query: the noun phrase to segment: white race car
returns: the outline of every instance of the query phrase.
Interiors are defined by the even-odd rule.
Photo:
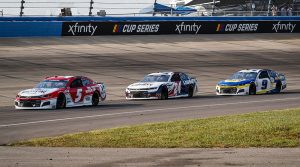
[[[139,82],[132,84],[127,87],[125,92],[126,96],[126,99],[160,99],[164,100],[169,98],[186,97],[193,97],[196,93],[198,90],[197,84],[197,80],[194,78],[189,77],[187,74],[180,72],[159,72],[157,73],[153,73],[145,76],[143,80]]]
[[[248,69],[246,70],[242,70],[234,74],[229,78],[231,79],[224,80],[219,82],[216,87],[216,94],[219,95],[252,95],[256,94],[275,93],[279,93],[284,89],[287,87],[286,79],[284,75],[276,72],[272,70],[264,69]]]

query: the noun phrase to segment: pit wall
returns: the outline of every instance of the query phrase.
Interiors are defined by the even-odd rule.
[[[268,16],[270,17],[0,17],[0,37],[42,37],[75,36],[89,36],[112,35],[149,35],[172,34],[207,34],[258,33],[300,33],[300,17],[274,17]]]

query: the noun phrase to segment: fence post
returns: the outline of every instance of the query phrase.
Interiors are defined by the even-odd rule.
[[[155,0],[153,7],[153,11],[152,15],[155,16],[155,12],[156,8],[157,0]]]
[[[213,0],[212,13],[212,17],[214,15],[215,11],[215,4],[216,4],[215,0]]]
[[[20,16],[23,16],[24,12],[23,13],[25,0],[21,0],[20,14]]]
[[[90,16],[92,16],[92,12],[94,1],[92,0],[90,2],[89,15]]]
[[[272,0],[269,0],[268,7],[268,11],[267,15],[268,17],[270,12]]]

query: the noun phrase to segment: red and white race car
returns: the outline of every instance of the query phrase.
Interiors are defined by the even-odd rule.
[[[24,90],[18,93],[15,100],[15,109],[59,109],[69,107],[86,106],[90,105],[95,106],[99,104],[99,101],[104,101],[106,98],[106,91],[104,83],[98,83],[86,77],[80,76],[55,76],[53,77],[48,77],[43,81],[38,84],[35,88]]]

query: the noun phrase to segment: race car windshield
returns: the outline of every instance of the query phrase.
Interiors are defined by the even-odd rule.
[[[41,82],[35,87],[38,88],[44,88],[48,89],[53,88],[65,88],[68,81],[60,80],[62,81],[50,80],[46,80]]]
[[[255,72],[238,72],[236,73],[229,78],[232,79],[237,79],[241,80],[244,79],[251,80],[255,80],[257,75],[257,73]]]
[[[168,82],[170,75],[148,75],[140,82]]]

